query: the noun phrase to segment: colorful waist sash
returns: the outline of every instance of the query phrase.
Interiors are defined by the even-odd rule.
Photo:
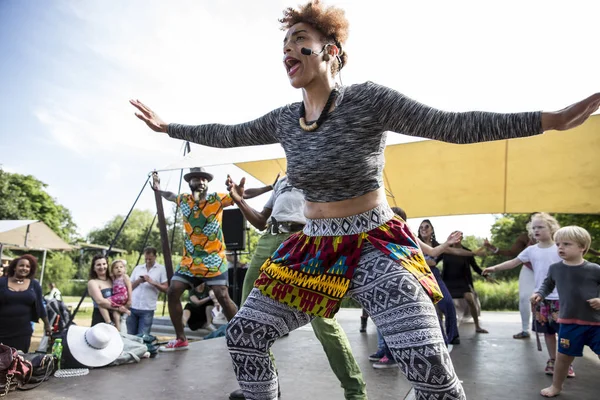
[[[442,298],[441,292],[407,224],[394,214],[386,203],[362,214],[343,218],[309,220],[303,231],[293,235],[281,245],[273,255],[263,264],[259,278],[255,282],[255,286],[265,295],[309,314],[326,318],[333,317],[338,310],[341,302],[349,287],[360,258],[363,245],[369,243],[396,261],[414,275],[435,303]]]

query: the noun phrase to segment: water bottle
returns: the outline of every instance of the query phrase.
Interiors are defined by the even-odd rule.
[[[47,353],[48,348],[49,340],[48,336],[44,335],[41,340],[37,350],[36,352],[45,353],[43,354]]]
[[[57,369],[60,369],[62,354],[63,349],[62,340],[61,338],[57,338],[54,343],[52,349],[52,354],[57,357],[58,362]]]

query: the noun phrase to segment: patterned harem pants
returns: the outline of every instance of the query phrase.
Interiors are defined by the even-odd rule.
[[[406,377],[414,387],[416,400],[461,400],[466,399],[463,389],[456,375],[440,329],[435,309],[428,295],[413,275],[383,253],[367,244],[363,248],[359,264],[355,272],[348,294],[358,301],[369,314],[382,333],[395,360]],[[234,371],[246,399],[253,400],[276,400],[278,392],[277,374],[269,355],[269,349],[279,337],[311,321],[311,316],[265,296],[257,288],[253,290],[244,305],[229,323],[227,331],[227,344],[233,361]]]

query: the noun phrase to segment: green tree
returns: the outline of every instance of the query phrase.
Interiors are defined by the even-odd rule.
[[[474,251],[480,248],[483,244],[484,239],[471,235],[464,237],[462,241],[462,245],[473,251]]]
[[[5,172],[0,167],[0,220],[8,219],[17,220],[21,219],[40,220],[67,242],[71,242],[77,239],[76,227],[69,210],[60,204],[45,191],[48,185],[31,176]]]
[[[134,209],[122,230],[114,246],[116,248],[124,249],[130,252],[143,250],[145,237],[150,227],[151,229],[146,246],[152,246],[161,249],[160,234],[156,222],[151,226],[154,217],[154,213],[148,210],[142,210]],[[90,243],[110,246],[124,220],[125,216],[117,215],[101,228],[90,231],[87,238]]]
[[[74,278],[77,271],[77,266],[73,261],[72,257],[68,253],[62,252],[53,252],[48,255],[45,268],[43,281],[45,286],[52,282],[56,283],[59,288],[70,280]],[[43,288],[44,294],[47,290]],[[40,270],[41,272],[41,265]]]
[[[561,226],[576,225],[585,228],[590,234],[592,238],[592,249],[600,251],[600,215],[594,214],[557,214],[555,216]],[[596,263],[600,262],[600,257],[598,257],[588,254],[585,258]]]
[[[184,243],[184,237],[183,224],[182,219],[181,210],[177,210],[177,214],[175,217],[175,213],[177,206],[173,203],[172,210],[172,214],[167,220],[167,225],[169,245],[171,246],[171,252],[173,256],[182,256]]]
[[[259,239],[262,234],[254,228],[250,227],[247,232],[248,235],[247,238],[246,252],[240,256],[240,263],[245,264],[249,264],[254,253]]]

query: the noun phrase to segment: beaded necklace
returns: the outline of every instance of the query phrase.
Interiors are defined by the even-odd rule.
[[[300,110],[300,114],[299,123],[301,128],[306,131],[311,132],[315,131],[325,121],[329,115],[329,110],[334,100],[337,95],[338,91],[337,89],[333,89],[330,94],[325,106],[318,119],[318,120],[309,125],[306,124],[305,117],[305,109],[304,102],[301,103]]]

